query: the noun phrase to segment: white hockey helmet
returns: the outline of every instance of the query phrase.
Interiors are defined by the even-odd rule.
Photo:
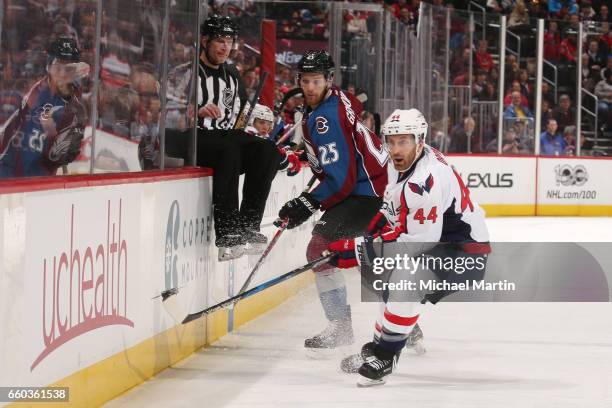
[[[275,119],[272,110],[268,107],[264,105],[260,104],[256,104],[253,110],[252,116],[251,119],[251,124],[255,119],[259,119],[270,122],[274,122]]]
[[[423,114],[418,109],[410,109],[406,110],[396,109],[385,121],[381,130],[381,135],[386,146],[386,137],[388,136],[404,134],[413,134],[416,142],[425,141],[428,129],[428,124]]]

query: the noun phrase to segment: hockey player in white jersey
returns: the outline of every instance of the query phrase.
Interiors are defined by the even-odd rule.
[[[398,243],[415,248],[414,243],[434,243],[438,244],[423,244],[424,252],[407,254],[413,256],[468,258],[480,257],[485,259],[490,250],[488,234],[484,219],[484,211],[471,199],[469,191],[460,178],[441,153],[425,143],[428,125],[422,113],[415,109],[394,111],[384,124],[381,131],[384,144],[390,155],[393,166],[388,166],[389,179],[384,194],[384,201],[379,212],[370,225],[369,236],[335,241],[329,245],[328,250],[337,253],[331,262],[337,265],[371,265],[375,255],[394,257],[398,252]],[[384,384],[384,376],[390,375],[418,320],[420,306],[427,301],[434,303],[452,292],[403,291],[393,292],[389,291],[384,294],[380,313],[375,325],[374,340],[364,345],[361,352],[342,361],[342,370],[349,372],[357,372],[362,376],[358,385],[365,386]],[[413,280],[438,279],[481,279],[484,275],[484,266],[472,273],[459,275],[453,270],[429,266],[407,275],[406,271],[393,268],[388,276],[389,281],[398,281],[407,277]],[[420,336],[418,328],[412,335]]]

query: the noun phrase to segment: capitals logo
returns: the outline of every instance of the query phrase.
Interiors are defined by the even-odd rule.
[[[430,174],[426,180],[424,185],[408,182],[409,187],[413,192],[422,196],[424,191],[425,192],[429,193],[434,184],[434,179],[432,175]]]
[[[318,116],[315,120],[317,132],[320,134],[325,134],[329,131],[328,120],[324,117]]]

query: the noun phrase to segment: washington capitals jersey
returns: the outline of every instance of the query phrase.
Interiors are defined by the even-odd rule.
[[[469,191],[456,171],[448,165],[444,156],[432,147],[425,145],[423,153],[411,168],[405,172],[400,173],[390,165],[388,170],[389,182],[385,190],[383,204],[377,218],[384,227],[380,236],[384,242],[443,242],[460,243],[489,242],[489,237],[484,218],[484,212],[471,197]]]
[[[55,175],[59,166],[53,161],[54,153],[52,146],[57,136],[68,128],[83,126],[84,110],[76,95],[67,100],[58,95],[53,94],[45,78],[35,84],[25,96],[19,109],[15,111],[0,130],[0,178],[34,176]]]
[[[340,90],[334,87],[330,91],[330,95],[315,109],[306,112],[302,121],[302,126],[309,163],[320,183],[311,193],[325,211],[351,195],[362,196],[382,196],[387,180],[387,166],[388,156],[379,139],[358,120],[347,96]]]

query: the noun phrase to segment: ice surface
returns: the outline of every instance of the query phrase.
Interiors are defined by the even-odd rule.
[[[112,407],[130,406],[197,407],[345,407],[349,408],[398,407],[438,408],[549,407],[560,408],[571,407],[612,408],[612,303],[444,303],[426,306],[421,313],[420,323],[425,335],[426,355],[417,356],[408,350],[402,355],[398,369],[384,386],[362,389],[355,387],[356,376],[339,373],[340,354],[328,360],[310,360],[303,352],[303,339],[321,330],[325,324],[314,286],[306,290],[269,313],[243,326],[208,348],[204,349],[108,404]],[[488,219],[492,241],[612,241],[612,218],[517,218]],[[359,277],[354,273],[347,273],[357,340],[353,352],[370,339],[377,305],[358,303]]]

